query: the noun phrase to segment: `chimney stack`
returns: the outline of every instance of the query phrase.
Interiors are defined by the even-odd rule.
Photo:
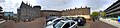
[[[76,6],[75,9],[77,9]]]
[[[84,7],[87,8],[87,6]]]
[[[25,3],[28,5],[28,2]]]
[[[29,5],[30,7],[30,2]]]
[[[82,6],[81,7],[82,9]]]

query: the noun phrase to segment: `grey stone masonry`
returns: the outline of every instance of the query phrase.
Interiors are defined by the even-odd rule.
[[[22,2],[20,8],[16,11],[18,11],[17,15],[18,13],[18,19],[34,19],[40,17],[40,12],[41,6],[35,6],[33,7],[29,5],[24,3],[25,2]]]

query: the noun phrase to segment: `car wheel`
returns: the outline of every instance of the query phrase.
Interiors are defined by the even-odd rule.
[[[78,26],[84,26],[84,24],[78,24]]]
[[[77,28],[77,27],[78,26],[74,27]]]
[[[78,26],[84,26],[86,24],[82,23],[83,24],[78,23]]]

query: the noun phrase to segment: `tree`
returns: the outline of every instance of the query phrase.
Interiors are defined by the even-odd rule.
[[[99,16],[99,12],[93,12],[92,15],[94,17]]]
[[[103,17],[107,16],[106,15],[106,13],[104,12],[100,12],[100,15]]]

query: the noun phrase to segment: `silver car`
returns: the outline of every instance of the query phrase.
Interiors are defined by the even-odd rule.
[[[72,20],[69,20],[65,21],[61,21],[54,25],[52,26],[55,28],[77,28],[77,22]]]

